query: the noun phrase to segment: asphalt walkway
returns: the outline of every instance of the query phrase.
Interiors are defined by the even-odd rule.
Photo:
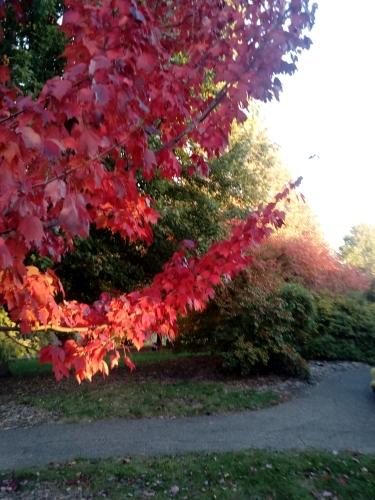
[[[369,387],[369,369],[364,366],[356,366],[345,371],[327,374],[320,383],[308,389],[303,395],[283,404],[266,409],[215,416],[207,416],[171,419],[158,418],[134,420],[118,420],[65,424],[60,423],[0,431],[0,469],[13,469],[66,461],[76,458],[91,458],[125,456],[130,454],[147,455],[170,454],[197,451],[224,451],[254,448],[267,448],[279,450],[315,448],[329,450],[350,450],[365,453],[375,453],[375,397]]]

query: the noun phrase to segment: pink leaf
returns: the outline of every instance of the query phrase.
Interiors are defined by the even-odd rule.
[[[42,141],[40,135],[36,133],[34,129],[28,126],[23,126],[25,127],[19,127],[18,130],[21,134],[26,147],[32,149],[40,150],[42,145]]]
[[[68,80],[64,80],[58,77],[56,77],[48,83],[49,90],[49,94],[56,98],[60,102],[65,96],[72,88],[72,83]]]
[[[61,209],[59,220],[61,224],[67,231],[73,235],[79,235],[83,237],[88,236],[89,232],[89,219],[82,195],[70,194],[65,198],[62,210]]]
[[[18,227],[18,230],[22,235],[27,243],[34,243],[38,246],[41,244],[44,234],[43,226],[39,218],[35,216],[27,216],[23,218]]]
[[[45,190],[45,196],[50,199],[53,205],[57,205],[55,204],[66,196],[66,185],[64,181],[60,180],[55,180],[50,183],[47,186]]]

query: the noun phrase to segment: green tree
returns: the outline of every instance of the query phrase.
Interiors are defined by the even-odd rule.
[[[344,238],[344,245],[340,247],[340,254],[344,261],[349,264],[357,267],[369,273],[375,277],[375,226],[363,224],[352,227],[350,234]]]
[[[0,61],[10,66],[13,82],[26,93],[38,94],[47,79],[62,73],[64,60],[61,55],[64,49],[65,43],[64,35],[58,28],[57,22],[63,11],[63,2],[59,0],[32,0],[26,1],[22,0],[22,15],[13,9],[13,2],[5,2],[7,6],[7,15],[0,22]]]

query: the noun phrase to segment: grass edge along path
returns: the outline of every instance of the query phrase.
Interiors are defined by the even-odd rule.
[[[304,499],[319,498],[370,500],[374,498],[375,486],[375,455],[364,455],[349,453],[333,453],[313,451],[299,452],[278,452],[249,450],[242,452],[199,454],[192,454],[151,458],[129,457],[118,459],[72,461],[67,464],[51,464],[47,467],[27,469],[14,472],[0,472],[0,498],[48,498],[63,499],[108,497],[113,499],[122,498],[151,498],[161,499],[175,497],[184,499],[197,498],[232,499]]]
[[[196,357],[204,356],[206,353],[175,352],[168,349],[164,349],[160,351],[145,350],[131,352],[131,357],[137,366],[141,366],[148,363],[155,363],[183,358]],[[12,375],[18,377],[45,375],[49,375],[52,374],[52,368],[50,364],[40,364],[39,359],[37,358],[25,358],[21,359],[14,359],[9,362],[9,368]],[[120,360],[119,366],[124,366],[123,360]]]
[[[256,390],[245,385],[227,384],[217,381],[182,381],[174,383],[157,383],[153,382],[117,384],[103,387],[85,386],[78,386],[73,390],[50,392],[39,394],[21,396],[18,400],[19,403],[53,412],[60,419],[66,422],[76,422],[82,420],[97,420],[117,418],[142,418],[163,416],[168,417],[175,417],[218,414],[229,412],[245,410],[256,410],[275,405],[281,401],[281,396],[275,392],[268,390]]]

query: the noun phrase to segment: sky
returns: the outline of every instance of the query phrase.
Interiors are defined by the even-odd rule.
[[[332,247],[337,249],[352,226],[362,223],[375,224],[375,140],[374,136],[375,106],[375,0],[319,0],[315,26],[309,35],[314,45],[300,57],[298,72],[282,80],[284,89],[279,101],[262,105],[261,112],[264,124],[268,130],[270,138],[280,146],[282,158],[295,178],[302,174],[304,179],[301,189],[322,227],[325,237]],[[314,159],[307,159],[314,154]]]

